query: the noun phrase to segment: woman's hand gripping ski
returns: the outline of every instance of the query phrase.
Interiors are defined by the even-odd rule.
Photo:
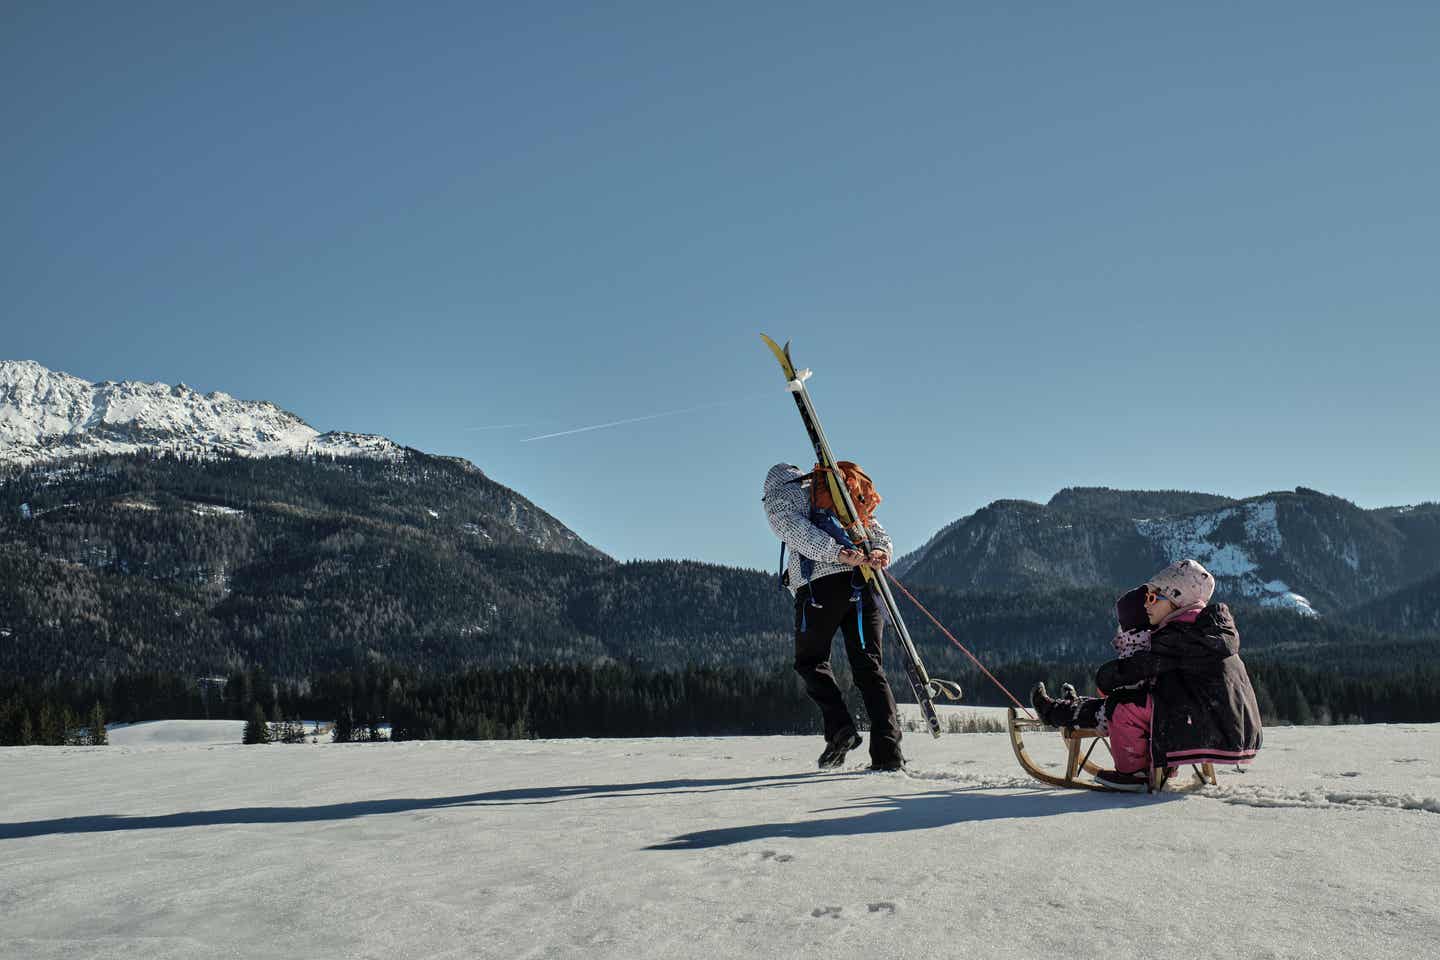
[[[861,550],[850,548],[842,548],[837,561],[850,567],[866,566],[878,571],[883,570],[888,566],[890,559],[887,553],[881,550],[872,551],[868,556]]]

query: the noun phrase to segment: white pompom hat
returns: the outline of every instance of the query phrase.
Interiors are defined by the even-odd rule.
[[[1203,607],[1210,601],[1215,589],[1215,579],[1200,563],[1192,559],[1183,559],[1168,566],[1150,578],[1147,583],[1157,594],[1169,600],[1180,610]]]

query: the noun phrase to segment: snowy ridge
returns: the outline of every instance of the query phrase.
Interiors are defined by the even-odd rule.
[[[1293,591],[1285,581],[1262,576],[1262,561],[1251,553],[1250,545],[1274,552],[1281,551],[1283,540],[1277,518],[1277,506],[1274,500],[1259,500],[1184,517],[1154,520],[1138,519],[1134,521],[1137,532],[1154,543],[1169,561],[1188,557],[1198,560],[1224,585],[1226,592],[1256,599],[1261,606],[1278,607],[1313,616],[1318,614],[1308,599]],[[1217,533],[1224,523],[1238,519],[1243,526],[1245,544],[1217,539]]]
[[[203,395],[184,384],[133,381],[92,383],[65,373],[52,371],[34,361],[0,361],[0,463],[24,466],[35,462],[96,454],[122,454],[150,450],[199,455],[225,453],[264,457],[311,453],[339,456],[369,456],[397,459],[403,456],[403,448],[384,437],[344,432],[320,433],[299,417],[265,401],[244,401],[218,391]]]

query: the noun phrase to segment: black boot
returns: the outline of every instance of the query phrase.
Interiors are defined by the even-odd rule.
[[[904,772],[907,768],[907,762],[903,755],[898,754],[881,761],[874,761],[867,769],[872,772]]]
[[[842,765],[847,752],[861,746],[862,740],[854,726],[847,725],[830,738],[825,749],[818,759],[818,767],[822,769],[838,767]]]
[[[1071,702],[1049,698],[1043,682],[1037,682],[1032,689],[1030,699],[1037,716],[1043,723],[1052,726],[1063,726],[1073,721],[1073,711]]]
[[[1123,773],[1111,770],[1104,770],[1095,776],[1096,782],[1112,790],[1128,792],[1148,792],[1150,787],[1150,778],[1148,772]]]

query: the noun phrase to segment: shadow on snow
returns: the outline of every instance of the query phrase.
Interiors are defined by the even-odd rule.
[[[443,797],[374,799],[312,806],[247,807],[183,812],[150,816],[106,814],[0,824],[0,840],[74,834],[252,824],[308,823],[450,808],[547,804],[617,795],[625,798],[674,796],[744,790],[799,787],[853,775],[800,773],[770,776],[711,779],[681,779],[632,783],[520,788]],[[875,834],[936,828],[960,822],[1037,817],[1102,810],[1121,805],[1147,805],[1175,798],[1171,795],[1149,798],[1040,791],[996,795],[977,788],[866,798],[839,808],[811,812],[815,816],[858,809],[856,815],[719,828],[686,834],[646,847],[651,850],[686,850],[721,846],[765,838],[798,838]]]
[[[800,786],[832,777],[805,773],[768,776],[715,779],[682,779],[635,783],[519,788],[445,797],[376,799],[312,806],[250,807],[182,812],[151,816],[134,816],[107,814],[20,822],[0,822],[0,840],[56,835],[246,824],[298,823],[339,820],[378,815],[471,806],[497,806],[552,803],[617,794],[627,797],[666,796],[739,790]]]
[[[1106,810],[1121,806],[1147,806],[1180,798],[1176,794],[1145,796],[1037,789],[1023,793],[994,794],[991,788],[968,788],[866,798],[840,808],[812,811],[813,819],[717,828],[689,833],[645,848],[651,850],[694,850],[735,844],[764,839],[799,839],[893,833],[937,828],[964,822],[1041,817]],[[855,815],[821,818],[824,814],[859,810]]]

